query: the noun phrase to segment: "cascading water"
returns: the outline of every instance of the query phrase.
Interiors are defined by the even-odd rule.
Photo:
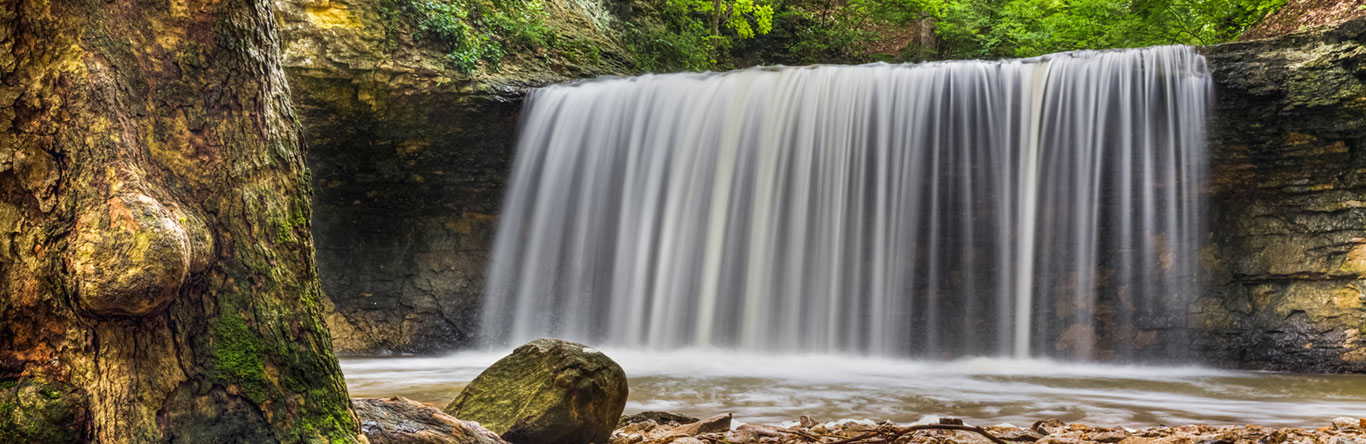
[[[1032,60],[756,69],[717,74],[675,74],[589,81],[537,90],[527,102],[517,157],[494,249],[483,309],[482,334],[495,345],[550,335],[616,346],[662,348],[713,346],[779,352],[853,352],[895,356],[1028,355],[1067,348],[1075,356],[1092,356],[1099,340],[1118,354],[1145,341],[1145,321],[1183,307],[1196,290],[1196,256],[1202,237],[1203,128],[1211,83],[1202,57],[1183,46],[1123,51],[1063,53]]]

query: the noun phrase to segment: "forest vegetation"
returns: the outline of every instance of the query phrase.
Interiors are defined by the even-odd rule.
[[[1136,47],[1171,44],[1207,45],[1231,41],[1260,20],[1285,5],[1286,0],[639,0],[613,2],[625,20],[618,27],[642,71],[660,72],[713,70],[771,64],[898,62],[954,59],[1028,57],[1068,50]],[[542,0],[384,0],[384,18],[391,26],[408,19],[424,40],[444,46],[454,66],[467,73],[481,68],[497,70],[499,61],[509,52],[567,45],[571,39],[559,38],[543,23],[548,13]]]

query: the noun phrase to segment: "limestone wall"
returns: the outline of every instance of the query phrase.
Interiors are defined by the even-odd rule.
[[[511,53],[497,66],[462,74],[447,57],[440,42],[426,41],[409,20],[387,18],[399,1],[343,0],[276,0],[284,46],[284,63],[304,132],[314,187],[314,226],[319,273],[331,303],[328,318],[338,352],[440,352],[468,344],[474,323],[498,204],[511,159],[521,98],[530,87],[625,71],[631,60],[599,24],[602,7],[594,0],[553,0],[546,3],[555,40],[549,47]]]
[[[1189,326],[1196,331],[1194,347],[1200,356],[1221,365],[1247,368],[1330,372],[1366,370],[1366,353],[1358,336],[1366,325],[1366,171],[1366,37],[1366,19],[1355,19],[1337,27],[1273,39],[1226,44],[1206,48],[1216,82],[1216,112],[1211,123],[1211,243],[1205,254],[1209,279],[1208,293],[1189,307]]]

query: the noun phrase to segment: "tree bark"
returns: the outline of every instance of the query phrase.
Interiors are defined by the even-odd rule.
[[[268,0],[7,0],[0,4],[0,442],[357,442],[358,428],[321,314],[321,299],[309,227],[311,195]]]
[[[723,0],[714,0],[711,21],[711,32],[709,40],[710,56],[714,65],[719,54],[720,22],[721,23]]]

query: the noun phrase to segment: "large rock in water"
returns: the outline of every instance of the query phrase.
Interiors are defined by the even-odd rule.
[[[602,353],[582,344],[556,339],[538,339],[515,349],[513,353],[495,363],[477,377],[445,408],[445,412],[463,420],[475,421],[514,444],[582,444],[607,442],[623,411],[628,393],[627,379],[621,367]]]

